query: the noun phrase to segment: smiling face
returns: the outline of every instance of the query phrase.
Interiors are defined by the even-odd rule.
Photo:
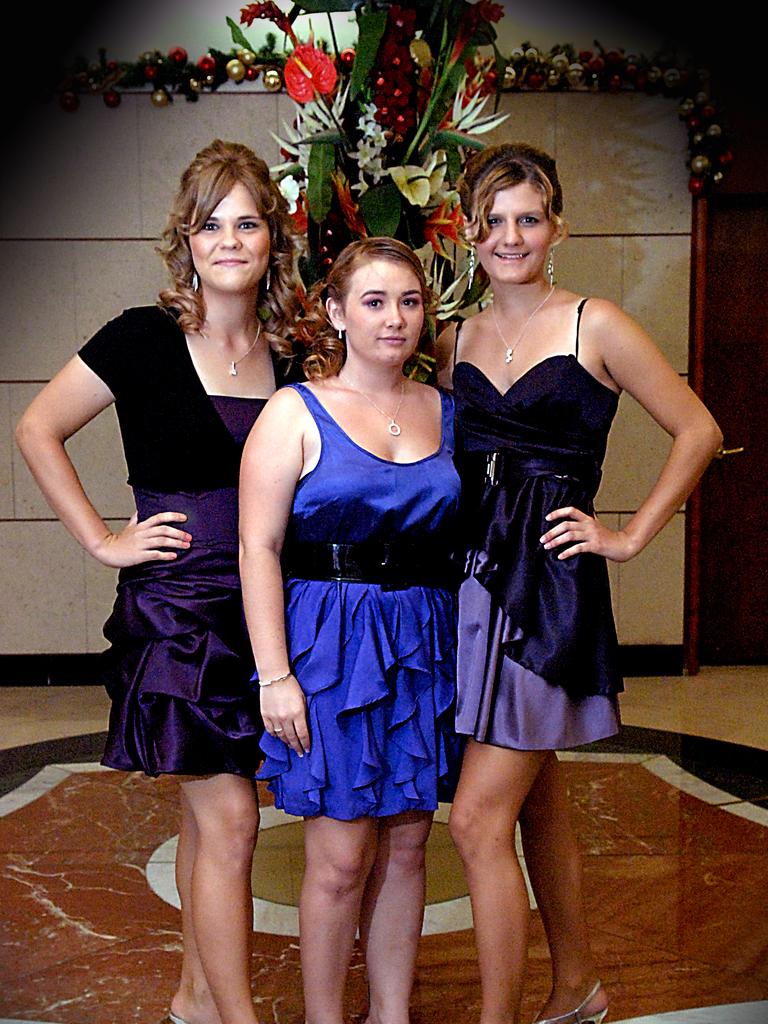
[[[547,217],[544,196],[540,189],[527,182],[496,192],[487,220],[488,234],[484,241],[476,243],[477,256],[493,282],[516,284],[544,280],[544,270],[549,250],[559,237],[558,227]]]
[[[407,264],[385,259],[374,259],[358,267],[349,277],[343,304],[330,297],[327,303],[327,310],[333,326],[346,332],[347,364],[360,360],[387,365],[402,365],[415,349],[420,338],[424,322],[424,304],[420,282],[415,273]]]
[[[270,250],[270,233],[267,221],[263,219],[255,199],[244,185],[237,183],[218,204],[197,232],[189,236],[189,244],[195,268],[199,276],[204,295],[213,292],[239,295],[258,292],[259,283],[266,272]]]

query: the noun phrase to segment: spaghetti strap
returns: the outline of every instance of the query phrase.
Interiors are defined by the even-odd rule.
[[[579,350],[579,335],[580,323],[583,309],[587,301],[587,298],[582,298],[578,306],[577,311],[576,336],[575,343],[575,357],[578,362]]]
[[[453,360],[452,369],[455,369],[456,364],[458,347],[459,339],[461,331],[464,321],[460,320],[456,327],[454,343],[453,356]]]

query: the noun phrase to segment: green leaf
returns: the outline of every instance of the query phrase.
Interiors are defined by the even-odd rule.
[[[392,181],[372,186],[360,197],[359,207],[366,226],[372,235],[394,237],[400,221],[402,206],[402,195]]]
[[[448,148],[455,147],[459,145],[466,146],[480,150],[485,148],[485,143],[471,136],[458,131],[448,130],[442,130],[434,133],[432,139],[432,148]]]
[[[387,11],[381,11],[372,13],[364,12],[358,15],[358,38],[352,72],[350,88],[350,98],[354,100],[365,85],[368,76],[374,65],[379,46],[387,24]]]
[[[326,143],[335,144],[340,144],[345,141],[345,137],[337,131],[333,130],[325,130],[327,131],[318,132],[306,138],[297,140],[295,144],[299,146],[304,145],[313,145]]]
[[[335,166],[335,147],[328,143],[320,143],[311,148],[308,167],[308,175],[307,196],[310,214],[316,223],[321,223],[331,209],[332,189],[331,174]]]
[[[256,50],[244,34],[237,23],[236,23],[228,16],[226,20],[231,32],[233,42],[235,45],[252,52],[256,52]]]

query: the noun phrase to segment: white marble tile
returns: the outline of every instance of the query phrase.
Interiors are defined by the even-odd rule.
[[[13,452],[14,446],[13,436],[14,424],[11,412],[10,385],[0,383],[0,519],[12,518],[13,512]]]
[[[0,522],[0,649],[4,654],[65,653],[80,653],[86,649],[84,552],[58,522],[7,522]]]
[[[622,300],[623,262],[623,244],[620,238],[598,237],[569,237],[554,249],[555,280],[558,285],[585,297],[596,296],[608,299],[620,305]]]
[[[557,95],[557,156],[559,171],[564,184],[566,217],[575,233],[582,234],[685,233],[690,231],[691,202],[687,187],[687,134],[676,113],[673,100],[631,93],[616,95],[568,92]]]
[[[760,807],[748,802],[737,802],[725,806],[724,809],[730,813],[768,828],[768,808]]]
[[[0,238],[87,238],[136,237],[140,235],[140,201],[138,187],[137,107],[146,99],[125,95],[118,109],[109,109],[101,102],[85,103],[74,113],[64,112],[57,103],[33,107],[26,127],[19,135],[17,152],[23,152],[24,159],[5,169],[5,186],[12,191],[15,201],[4,203],[0,215]]]
[[[645,550],[628,562],[617,564],[620,597],[619,604],[618,628],[620,642],[628,644],[682,644],[683,620],[685,521],[684,513],[677,513]],[[625,523],[627,517],[621,516],[621,526]]]
[[[691,244],[689,236],[651,236],[624,238],[624,272],[622,306],[652,337],[678,373],[688,373],[689,321],[689,299]]]
[[[676,764],[665,756],[660,756],[644,761],[644,767],[650,772],[681,791],[706,803],[714,805],[720,805],[733,803],[733,796],[703,781]]]
[[[557,108],[555,95],[548,93],[512,93],[503,93],[499,107],[499,112],[509,114],[507,120],[494,130],[482,136],[483,141],[488,145],[515,142],[523,142],[540,148],[556,157],[556,120]],[[491,112],[492,99],[487,106],[486,111]]]
[[[65,780],[70,773],[68,768],[52,765],[48,765],[26,782],[0,797],[0,816],[11,813],[31,803]]]
[[[141,177],[140,196],[142,222],[142,237],[158,238],[162,232],[171,203],[177,189],[181,173],[199,151],[217,138],[242,143],[250,147],[270,165],[278,163],[278,146],[270,133],[278,129],[277,109],[278,101],[276,94],[205,93],[194,104],[178,98],[166,108],[158,109],[142,96],[138,112]]]
[[[75,279],[73,263],[73,246],[69,241],[0,241],[0,262],[4,271],[0,276],[0,298],[6,321],[0,346],[0,379],[9,381],[46,380],[53,376],[75,351]]]
[[[632,1018],[625,1018],[615,1024],[765,1024],[768,1019],[768,1001],[753,1002],[694,1008],[647,1016]]]
[[[102,631],[105,622],[111,611],[115,599],[118,570],[103,565],[94,558],[87,557],[85,561],[86,617],[87,652],[91,653],[103,651],[108,645]],[[125,524],[125,520],[108,520],[107,524],[114,532],[118,532]]]
[[[607,511],[633,511],[638,508],[652,488],[669,454],[671,443],[670,437],[649,415],[632,396],[624,393],[620,399],[617,413],[610,432],[603,470],[603,476],[597,498],[598,507]]]

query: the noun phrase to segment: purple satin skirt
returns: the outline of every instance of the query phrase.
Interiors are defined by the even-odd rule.
[[[579,698],[572,697],[561,687],[550,683],[505,655],[505,644],[514,639],[512,626],[508,617],[476,579],[471,576],[462,583],[459,593],[459,634],[457,658],[457,732],[482,742],[511,749],[530,750],[554,750],[578,746],[616,734],[620,725],[618,698],[614,695],[590,695]]]
[[[140,521],[160,511],[183,511],[189,519],[182,525],[192,536],[191,547],[172,561],[152,561],[120,571],[115,606],[103,629],[110,646],[104,654],[105,684],[112,702],[108,738],[102,764],[115,768],[155,776],[162,774],[205,775],[227,773],[254,778],[261,760],[259,742],[263,731],[258,698],[249,682],[254,669],[243,613],[238,569],[237,488],[225,488],[207,492],[165,494],[135,491]]]

